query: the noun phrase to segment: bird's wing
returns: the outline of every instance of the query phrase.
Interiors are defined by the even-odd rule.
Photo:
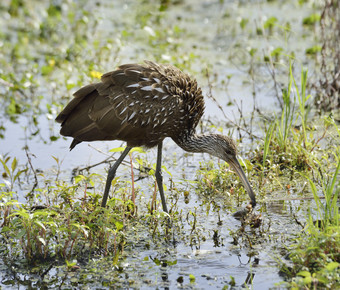
[[[71,101],[58,116],[56,120],[62,124],[61,135],[74,137],[76,144],[82,141],[107,140],[117,139],[127,141],[129,146],[139,146],[143,145],[151,147],[156,145],[167,136],[172,136],[178,128],[179,116],[182,109],[182,98],[170,91],[170,84],[161,67],[152,67],[145,65],[130,64],[121,66],[116,70],[102,75],[102,82],[86,86],[77,91]]]
[[[129,146],[139,146],[143,145],[151,147],[156,145],[166,137],[175,137],[181,134],[194,130],[204,110],[204,100],[196,81],[192,80],[178,69],[169,65],[160,65],[147,61],[145,65],[133,64],[122,65],[116,70],[103,75],[100,83],[93,84],[83,87],[74,94],[74,98],[59,115],[56,120],[62,124],[61,135],[74,137],[76,144],[82,141],[107,140],[117,139],[127,141]]]
[[[89,110],[89,116],[97,125],[99,129],[111,134],[117,130],[116,126],[125,129],[132,127],[151,131],[160,132],[166,125],[169,130],[176,124],[175,117],[181,109],[182,101],[180,97],[171,93],[165,76],[155,69],[135,64],[121,66],[117,70],[107,73],[102,76],[102,85],[97,88],[99,96]],[[113,123],[117,124],[114,127]]]

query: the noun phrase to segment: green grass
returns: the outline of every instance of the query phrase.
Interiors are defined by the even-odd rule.
[[[340,183],[338,177],[340,166],[340,159],[338,159],[338,164],[332,177],[327,183],[320,175],[317,181],[321,182],[322,188],[318,190],[318,186],[311,179],[307,177],[317,206],[317,212],[309,210],[306,216],[306,224],[303,232],[297,239],[294,244],[289,247],[290,252],[289,257],[293,264],[292,268],[283,263],[281,270],[292,280],[287,285],[294,289],[299,289],[303,288],[312,289],[323,287],[330,289],[337,289],[340,285],[340,238],[339,223],[340,219],[338,205],[338,200],[340,192]],[[318,196],[321,192],[322,196]]]
[[[74,198],[80,183],[85,177],[77,176],[75,185],[69,185],[59,182],[48,188],[49,195],[53,197],[47,200],[39,207],[20,203],[13,198],[13,193],[4,191],[5,187],[2,185],[0,199],[0,212],[3,222],[1,229],[2,248],[0,253],[8,255],[7,259],[15,260],[23,255],[28,264],[51,259],[70,259],[78,255],[82,255],[100,250],[107,254],[109,249],[114,248],[114,254],[123,242],[122,228],[131,215],[131,202],[116,198],[110,200],[108,207],[104,209],[99,206],[98,197],[85,187],[82,198]],[[43,189],[37,188],[34,195],[43,199],[46,194]],[[86,185],[91,182],[88,178]],[[50,205],[44,207],[46,203]]]
[[[292,268],[283,263],[282,270],[291,280],[285,284],[293,288],[305,287],[309,289],[320,286],[334,289],[340,286],[340,274],[339,270],[340,264],[340,241],[338,204],[340,188],[339,174],[340,164],[340,149],[336,145],[340,139],[339,129],[331,115],[325,118],[323,131],[317,137],[310,128],[307,100],[311,97],[306,95],[307,72],[302,70],[300,87],[298,87],[290,69],[288,90],[283,92],[283,101],[284,105],[280,120],[276,120],[276,131],[272,135],[273,125],[269,127],[263,147],[263,169],[266,157],[271,161],[267,164],[281,164],[282,169],[286,168],[298,172],[308,183],[315,202],[316,208],[307,211],[304,231],[289,248],[290,258],[293,264]],[[297,110],[293,114],[295,102],[291,102],[290,93],[293,83],[298,101]],[[332,141],[322,149],[318,143],[327,137]],[[299,121],[300,129],[295,130],[292,120]],[[327,135],[333,128],[334,133]],[[276,148],[269,151],[268,148]]]

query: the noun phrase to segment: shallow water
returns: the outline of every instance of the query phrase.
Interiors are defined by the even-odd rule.
[[[145,59],[168,60],[185,66],[197,79],[203,90],[205,96],[209,95],[209,87],[205,69],[209,67],[209,77],[212,87],[212,93],[222,108],[223,113],[214,101],[206,97],[205,127],[216,122],[227,135],[230,120],[237,121],[240,115],[238,106],[247,120],[254,107],[254,101],[261,110],[272,112],[278,110],[278,103],[274,95],[273,83],[266,67],[259,59],[250,60],[249,47],[265,53],[279,45],[292,52],[309,68],[313,64],[304,55],[305,48],[313,44],[313,37],[301,26],[301,19],[312,12],[313,8],[306,4],[303,8],[297,7],[294,1],[196,1],[192,0],[169,6],[160,20],[154,20],[156,12],[147,15],[148,7],[154,5],[145,1],[144,6],[133,1],[104,1],[100,6],[86,1],[83,9],[92,12],[87,17],[97,18],[98,24],[94,32],[88,32],[88,46],[85,51],[96,51],[95,41],[101,43],[110,38],[114,46],[120,43],[120,48],[116,54],[102,62],[96,53],[89,53],[89,58],[98,58],[97,70],[109,71],[119,64],[129,62],[139,62]],[[283,248],[301,229],[296,225],[295,217],[304,217],[304,210],[311,205],[310,201],[289,201],[281,189],[260,201],[257,210],[262,213],[264,226],[269,228],[252,250],[245,246],[233,246],[230,231],[236,231],[241,224],[231,216],[236,209],[223,206],[220,215],[223,225],[217,225],[217,214],[212,210],[207,211],[203,197],[196,194],[194,185],[188,185],[187,180],[195,180],[200,161],[208,161],[211,156],[199,154],[183,155],[183,151],[170,140],[166,140],[164,144],[163,163],[170,172],[177,186],[190,191],[190,200],[187,204],[180,197],[179,208],[185,214],[197,207],[197,227],[207,239],[194,247],[186,243],[174,229],[175,246],[171,243],[163,245],[151,240],[149,250],[144,245],[144,241],[128,246],[120,271],[110,265],[110,258],[89,261],[89,265],[83,265],[78,273],[59,275],[58,269],[51,269],[47,275],[51,279],[57,275],[58,279],[52,283],[53,287],[101,287],[117,286],[147,289],[156,287],[194,289],[222,288],[231,281],[231,276],[235,278],[235,287],[240,289],[246,280],[248,286],[257,289],[268,289],[284,279],[278,274],[277,260]],[[84,143],[79,145],[70,153],[68,149],[71,140],[63,137],[51,143],[50,136],[58,136],[59,126],[53,120],[57,113],[55,106],[52,116],[46,112],[45,103],[66,102],[58,96],[70,96],[81,84],[77,85],[70,91],[65,90],[65,82],[58,83],[56,78],[63,77],[61,68],[54,76],[56,84],[39,75],[35,76],[38,84],[35,94],[45,96],[40,106],[42,111],[37,117],[37,125],[31,124],[32,112],[18,117],[16,124],[9,120],[8,115],[1,114],[0,123],[5,129],[0,148],[0,154],[16,157],[21,165],[27,164],[25,145],[32,154],[32,166],[42,171],[46,177],[53,179],[57,173],[57,165],[52,155],[61,161],[59,178],[70,181],[73,168],[91,165],[105,159],[109,149],[125,145],[120,141]],[[0,285],[5,288],[23,289],[45,284],[32,274],[13,274],[0,262]],[[291,23],[293,33],[283,37],[278,29],[265,40],[257,38],[252,25],[260,25],[261,19],[277,16],[279,24]],[[0,23],[6,32],[16,33],[15,20],[7,15]],[[148,178],[136,183],[147,196],[143,199],[148,200],[153,181]],[[288,65],[283,58],[279,61],[284,69],[278,68],[277,82],[287,82],[286,69]],[[25,202],[24,194],[33,186],[29,183],[17,188],[19,201]],[[152,165],[156,160],[156,149],[150,149],[145,157]],[[81,72],[81,68],[69,66],[73,79],[76,83]],[[118,174],[123,178],[130,179],[129,167],[121,166]],[[160,34],[166,44],[160,49],[151,32]],[[108,165],[102,165],[90,170],[105,175]],[[213,231],[218,231],[221,242],[217,247],[213,241]],[[39,48],[28,44],[30,53],[39,55]],[[89,273],[81,285],[75,282],[83,273]],[[245,29],[241,29],[239,21],[247,18],[248,24]],[[176,29],[166,30],[170,23],[179,27],[180,31],[177,36]],[[29,5],[46,7],[46,3],[31,1]],[[253,147],[246,138],[241,148]],[[255,72],[253,79],[249,73],[250,61]],[[169,176],[164,173],[164,182],[170,188]],[[36,12],[36,18],[32,20],[38,23],[43,16]],[[93,271],[93,267],[104,269],[104,273]],[[128,37],[121,37],[121,32],[129,31]],[[189,278],[190,274],[196,276],[193,283]],[[84,77],[82,85],[89,81],[89,77]],[[5,93],[8,88],[1,87],[1,92]],[[261,135],[261,130],[254,128],[255,132]],[[165,261],[159,265],[154,260]],[[40,62],[45,58],[37,55]],[[144,26],[136,20],[145,21]],[[233,129],[235,139],[239,137]],[[196,56],[190,58],[190,51]],[[141,229],[140,235],[147,233]],[[22,67],[17,63],[16,70]],[[33,134],[38,128],[39,134]],[[252,284],[248,281],[252,275]],[[191,228],[186,225],[185,231]]]

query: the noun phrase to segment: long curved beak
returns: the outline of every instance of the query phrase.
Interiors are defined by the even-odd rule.
[[[246,189],[251,200],[251,204],[254,208],[256,204],[256,198],[254,193],[244,172],[236,156],[227,160],[226,160],[238,175],[240,178],[245,188]]]

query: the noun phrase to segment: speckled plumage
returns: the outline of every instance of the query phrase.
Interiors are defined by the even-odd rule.
[[[175,141],[184,134],[191,134],[197,125],[204,111],[204,101],[201,90],[195,81],[175,67],[168,65],[161,65],[148,61],[143,64],[126,64],[119,67],[114,71],[104,74],[100,83],[91,84],[80,89],[74,94],[74,98],[57,117],[56,121],[62,123],[61,134],[65,136],[70,136],[74,138],[71,148],[83,141],[106,140],[122,140],[127,142],[127,146],[141,146],[152,147],[157,145],[166,137],[172,137]]]
[[[222,159],[229,163],[239,176],[245,187],[251,199],[252,206],[256,205],[255,195],[236,156],[237,150],[235,143],[230,137],[217,134],[197,135],[195,129],[204,112],[204,101],[201,90],[197,85],[196,81],[175,67],[168,65],[157,64],[147,60],[144,64],[123,64],[114,71],[105,74],[101,77],[101,82],[88,85],[78,90],[71,101],[57,117],[56,121],[61,123],[61,135],[74,137],[70,147],[71,151],[78,144],[84,141],[107,140],[121,140],[127,142],[127,147],[115,163],[109,170],[102,202],[102,206],[105,207],[112,181],[120,164],[132,147],[140,146],[151,147],[158,146],[157,163],[155,174],[162,201],[163,211],[168,212],[163,189],[161,170],[162,144],[163,138],[170,137],[183,149],[190,152],[205,152]]]

